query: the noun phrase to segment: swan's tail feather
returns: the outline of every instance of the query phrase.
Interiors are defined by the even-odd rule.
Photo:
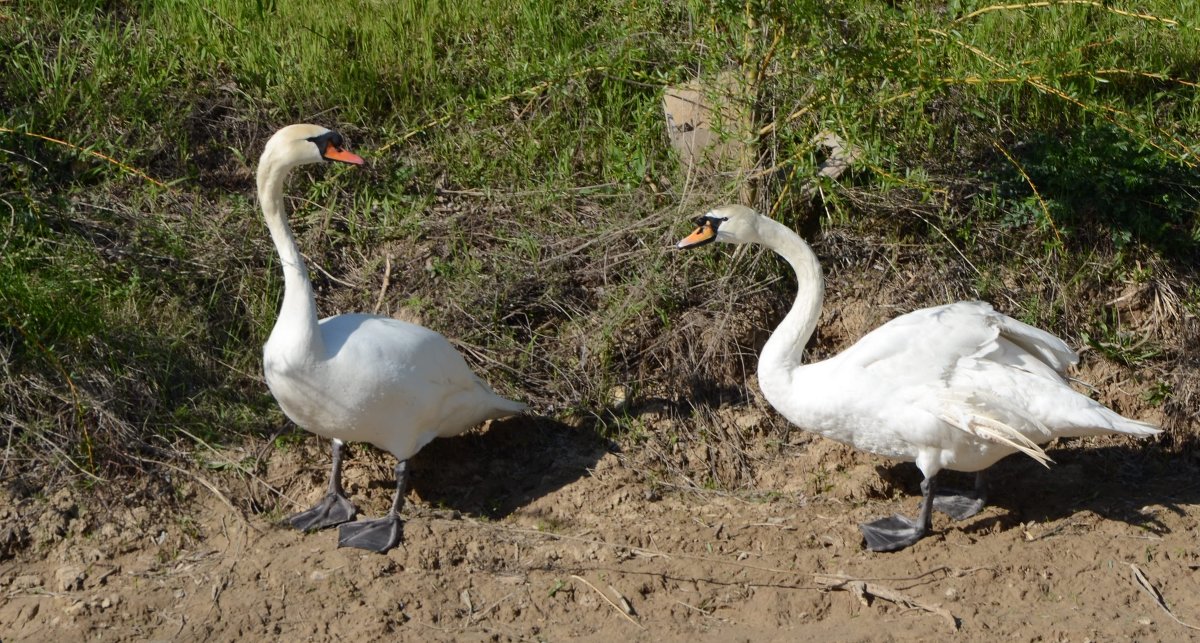
[[[1127,418],[1121,417],[1122,422],[1114,424],[1116,429],[1119,433],[1140,437],[1146,437],[1156,435],[1162,432],[1161,428],[1152,424]]]
[[[489,419],[497,419],[520,414],[528,410],[528,406],[524,403],[511,400],[495,395],[495,407],[493,412],[489,414]]]
[[[1140,438],[1153,436],[1162,432],[1161,428],[1149,423],[1127,418],[1112,410],[1098,406],[1094,413],[1088,416],[1086,420],[1079,427],[1059,432],[1064,437],[1084,437],[1106,435],[1117,433]]]
[[[478,388],[474,390],[477,401],[477,409],[483,413],[479,418],[479,422],[490,419],[498,419],[521,414],[528,410],[528,406],[522,402],[510,400],[496,393],[486,381],[476,376],[475,383]]]
[[[502,417],[507,417],[511,415],[520,415],[530,408],[523,402],[516,402],[511,399],[504,397],[500,397],[496,392],[492,392],[491,410],[480,420],[498,420]]]

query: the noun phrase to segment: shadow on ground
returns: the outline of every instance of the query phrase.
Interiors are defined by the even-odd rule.
[[[411,471],[410,486],[425,503],[491,519],[501,518],[538,498],[552,493],[587,475],[596,462],[614,447],[590,429],[573,427],[547,418],[523,416],[494,422],[487,429],[456,437],[434,440],[410,460]]]
[[[1194,458],[1186,454],[1173,454],[1148,444],[1127,444],[1093,447],[1068,442],[1064,446],[1047,450],[1054,462],[1048,469],[1017,455],[1002,460],[988,470],[988,507],[1001,510],[1001,515],[988,511],[958,526],[963,532],[987,532],[997,527],[1008,529],[1024,523],[1040,524],[1070,519],[1091,512],[1107,520],[1122,522],[1158,535],[1168,530],[1158,518],[1158,507],[1179,515],[1186,514],[1182,507],[1200,503],[1200,473]],[[921,475],[911,463],[895,463],[879,467],[880,475],[891,480],[913,498],[911,513],[916,511]],[[945,487],[971,489],[975,475],[944,470],[938,481]]]

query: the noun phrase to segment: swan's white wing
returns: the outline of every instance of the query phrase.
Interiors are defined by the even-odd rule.
[[[1059,375],[1065,377],[1067,368],[1078,363],[1080,357],[1063,340],[1047,332],[994,311],[986,304],[979,304],[987,307],[990,314],[984,316],[999,329],[999,339],[1006,340],[1016,347],[1016,351],[1006,347],[1009,354],[1018,353],[1024,356],[1021,360],[1021,365],[1028,366],[1027,356],[1031,356],[1051,368]],[[1001,361],[996,358],[991,359]]]
[[[406,459],[435,438],[456,435],[488,419],[519,413],[525,406],[499,397],[471,369],[445,337],[427,328],[385,317],[351,314],[322,319],[319,327],[324,350],[323,358],[299,364],[287,364],[278,359],[268,359],[268,383],[286,413],[301,426],[317,434],[345,440],[369,442],[394,454],[398,459]]]
[[[1060,338],[999,313],[985,302],[959,302],[952,304],[922,309],[895,318],[864,337],[837,357],[867,369],[878,368],[893,371],[897,381],[917,381],[944,376],[965,356],[1013,366],[1056,380],[1062,378],[1066,368],[1078,361],[1077,355]]]
[[[870,373],[884,381],[891,381],[900,385],[933,382],[942,380],[959,359],[990,349],[999,335],[998,329],[987,321],[987,313],[992,312],[986,304],[974,305],[952,304],[913,311],[895,318],[869,333],[834,358],[845,367],[853,367]]]
[[[1045,464],[1048,460],[1040,450],[1030,451],[1034,444],[1043,444],[1058,437],[1077,437],[1115,433],[1143,436],[1156,434],[1160,431],[1151,425],[1126,418],[1071,388],[1065,380],[1048,378],[1014,365],[985,358],[962,358],[952,372],[940,401],[943,409],[942,419],[965,430],[973,430],[974,425],[988,426],[998,432],[990,434],[990,439],[1004,441],[1010,439],[1017,443],[1010,445]],[[1029,440],[1024,443],[1017,434]]]
[[[510,415],[523,409],[524,405],[506,400],[495,394],[488,385],[471,370],[461,355],[444,336],[425,327],[386,317],[362,315],[342,315],[335,319],[355,320],[359,324],[331,364],[337,364],[343,376],[356,378],[365,387],[371,387],[369,397],[380,429],[392,435],[408,431],[420,433],[417,449],[436,437],[452,436],[471,428],[486,419]]]
[[[1145,435],[1155,432],[1153,427],[1126,419],[1070,388],[1062,373],[1078,359],[1075,353],[1059,338],[994,311],[986,302],[962,302],[919,310],[888,322],[830,361],[840,385],[852,382],[862,400],[854,405],[862,408],[874,404],[888,417],[909,418],[910,425],[888,429],[918,445],[958,452],[954,457],[963,457],[972,451],[959,445],[964,436],[1023,452],[1044,464],[1050,460],[1038,445],[1059,437],[1117,432]],[[911,419],[923,416],[935,418],[943,429]]]

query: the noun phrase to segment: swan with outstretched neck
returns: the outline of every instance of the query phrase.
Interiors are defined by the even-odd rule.
[[[361,166],[363,159],[347,150],[340,134],[316,125],[298,124],[280,129],[267,143],[259,161],[257,179],[259,201],[284,272],[284,294],[279,316],[263,350],[265,381],[285,414],[300,427],[332,441],[332,465],[327,493],[317,505],[288,519],[293,527],[307,531],[339,525],[339,545],[384,552],[392,548],[402,539],[401,511],[408,479],[407,460],[434,438],[457,435],[486,420],[519,414],[526,405],[500,397],[475,375],[445,337],[426,328],[387,317],[365,314],[346,314],[318,319],[314,296],[305,265],[285,216],[282,189],[289,172],[299,165],[335,161]],[[381,519],[352,522],[357,512],[341,486],[343,444],[350,441],[367,442],[397,457],[395,494],[389,513]]]
[[[795,271],[799,287],[794,304],[760,352],[757,374],[765,399],[792,424],[867,452],[916,464],[923,474],[921,507],[916,521],[899,514],[859,525],[869,550],[896,551],[919,541],[930,529],[934,508],[961,520],[979,513],[985,501],[983,470],[1005,456],[1019,451],[1047,466],[1050,460],[1040,446],[1056,438],[1116,434],[1150,436],[1160,432],[1155,426],[1124,417],[1071,388],[1064,373],[1079,357],[1060,338],[997,312],[985,302],[969,301],[918,310],[893,319],[832,358],[804,365],[803,350],[819,319],[823,297],[822,271],[814,252],[793,230],[746,207],[735,205],[716,208],[697,218],[695,231],[677,244],[678,248],[693,248],[713,241],[763,245],[783,257]],[[942,469],[978,473],[973,494],[937,489],[936,478]]]

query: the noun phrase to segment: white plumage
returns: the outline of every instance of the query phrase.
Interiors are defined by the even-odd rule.
[[[333,441],[333,464],[328,495],[316,506],[289,519],[298,529],[309,530],[341,524],[338,544],[383,552],[396,545],[401,535],[400,513],[407,480],[407,460],[434,438],[457,435],[485,420],[521,413],[526,406],[498,396],[474,374],[446,338],[428,328],[381,316],[351,313],[318,320],[314,297],[304,264],[284,214],[282,186],[290,170],[299,165],[331,160],[361,165],[362,159],[344,149],[341,136],[320,126],[302,124],[282,128],[267,142],[259,163],[257,179],[260,204],[283,267],[285,286],[280,314],[263,351],[265,381],[286,415],[302,428]],[[396,493],[390,513],[380,520],[351,522],[357,512],[345,497],[340,484],[342,444],[348,441],[367,442],[392,453],[398,460]]]
[[[267,384],[287,416],[306,430],[329,439],[370,443],[404,461],[435,438],[458,435],[488,419],[515,414],[524,410],[524,405],[497,396],[473,372],[445,337],[421,326],[386,317],[361,314],[346,314],[322,319],[318,324],[317,341],[297,342],[295,335],[277,325],[264,347],[264,368]]]
[[[823,293],[820,265],[808,245],[790,229],[743,206],[724,206],[699,217],[697,230],[678,243],[681,249],[715,241],[762,244],[784,257],[797,273],[798,293],[793,307],[765,345],[759,358],[758,379],[765,397],[791,423],[864,451],[917,464],[926,478],[921,516],[916,523],[900,515],[861,525],[869,548],[880,550],[900,549],[918,540],[930,526],[930,508],[944,509],[956,517],[967,517],[982,508],[982,498],[944,495],[935,499],[934,478],[943,469],[978,473],[1008,455],[1020,451],[1045,465],[1050,461],[1040,446],[1055,438],[1119,433],[1144,437],[1160,432],[1151,425],[1124,417],[1071,388],[1064,373],[1079,357],[1059,338],[1000,313],[984,302],[961,302],[914,311],[885,323],[836,356],[815,364],[802,364],[803,349],[819,318]]]

